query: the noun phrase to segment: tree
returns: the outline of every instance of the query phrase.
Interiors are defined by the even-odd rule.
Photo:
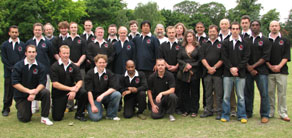
[[[260,11],[262,8],[261,4],[255,3],[259,0],[237,0],[237,6],[235,8],[228,10],[228,19],[231,21],[240,21],[241,17],[241,16],[245,15],[249,15],[251,19],[252,20],[259,19],[260,17]]]
[[[273,9],[267,12],[267,13],[262,16],[261,21],[261,30],[263,34],[267,36],[269,32],[269,25],[271,21],[275,20],[279,21],[280,18],[279,17],[280,13],[275,10],[277,9]]]
[[[175,4],[173,8],[174,10],[175,11],[185,14],[189,16],[191,16],[197,13],[199,5],[200,4],[194,1],[184,0],[186,1],[183,1],[179,3]]]
[[[292,9],[290,9],[288,18],[286,22],[285,21],[285,25],[283,29],[281,30],[283,31],[285,36],[289,39],[290,39],[290,42],[292,42]]]
[[[224,5],[216,2],[212,2],[204,4],[199,7],[198,12],[202,14],[205,18],[209,18],[209,21],[213,24],[218,25],[221,19],[225,18],[226,14],[226,9]]]
[[[150,21],[152,25],[151,30],[153,31],[156,25],[156,24],[161,23],[159,24],[164,24],[165,19],[161,14],[158,7],[157,3],[153,2],[149,2],[146,4],[138,3],[137,7],[135,7],[134,15],[137,21],[140,22],[144,20],[148,20]]]
[[[173,26],[179,22],[181,22],[185,24],[186,24],[190,22],[190,17],[182,13],[175,11],[168,10],[166,9],[162,9],[161,12],[162,15],[165,19],[165,26],[171,26],[169,25]]]

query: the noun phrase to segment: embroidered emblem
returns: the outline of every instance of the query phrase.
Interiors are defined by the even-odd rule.
[[[137,78],[135,80],[136,84],[139,84],[140,80],[141,79]]]
[[[42,45],[43,48],[46,48],[46,44],[44,42]]]
[[[258,44],[259,46],[263,46],[263,41],[259,41]]]
[[[175,49],[178,50],[179,50],[179,46],[176,46]]]
[[[105,48],[108,48],[108,44],[106,44],[108,43],[104,44]]]
[[[108,75],[104,75],[104,80],[108,80]]]
[[[151,40],[149,38],[147,41],[147,44],[150,44],[151,42]]]
[[[68,70],[71,74],[73,72],[73,68],[71,67],[69,67]]]
[[[38,69],[36,67],[33,71],[34,76],[35,75],[38,74]]]
[[[223,45],[219,44],[218,43],[217,48],[221,48],[221,46]]]
[[[20,52],[22,51],[22,47],[20,45],[18,48],[19,53]]]
[[[79,45],[80,43],[81,45],[81,40],[80,39],[77,41]]]
[[[127,50],[130,50],[131,48],[131,46],[129,44],[127,47]]]
[[[280,40],[279,43],[280,46],[284,45],[284,41],[282,40]]]
[[[239,48],[239,50],[243,50],[243,45],[240,45]]]

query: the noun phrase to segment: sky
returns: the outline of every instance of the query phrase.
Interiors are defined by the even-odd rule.
[[[262,15],[266,13],[270,10],[274,8],[276,8],[276,12],[280,12],[280,22],[284,22],[287,20],[289,13],[290,9],[292,9],[292,5],[290,0],[277,0],[273,2],[270,1],[272,0],[258,0],[257,3],[261,3],[263,8],[260,12],[261,16]],[[127,3],[127,8],[129,9],[133,9],[138,5],[136,4],[141,3],[145,4],[150,1],[155,2],[159,5],[159,9],[172,9],[174,5],[184,0],[122,0]],[[204,0],[200,1],[198,0],[194,0],[200,4],[204,4],[207,3],[214,1],[215,2],[222,3],[226,8],[228,10],[235,7],[237,5],[236,0]]]

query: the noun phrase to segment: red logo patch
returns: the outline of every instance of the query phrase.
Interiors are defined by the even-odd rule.
[[[206,43],[208,41],[205,39],[203,39],[203,43]]]
[[[137,78],[135,80],[136,84],[139,84],[140,80],[141,79]]]
[[[178,50],[179,50],[179,46],[176,46],[175,49]]]
[[[80,39],[77,41],[79,45],[80,43],[81,45],[81,40]]]
[[[131,48],[131,46],[129,44],[127,47],[127,50],[130,50]]]
[[[93,37],[92,40],[93,41],[96,39]]]
[[[108,48],[108,44],[104,44],[105,48]]]
[[[20,52],[22,51],[22,47],[20,45],[18,48],[19,53]]]
[[[71,67],[69,67],[68,70],[71,74],[73,72],[73,68]]]
[[[104,75],[104,80],[108,80],[108,76],[106,75]]]
[[[280,46],[284,45],[284,41],[282,40],[280,40],[279,43],[279,45],[282,45]]]
[[[239,48],[239,50],[243,50],[243,45],[240,45]]]
[[[218,43],[217,48],[221,48],[221,46],[223,45],[219,44]]]
[[[149,38],[147,41],[147,44],[150,44],[151,42],[151,40]]]
[[[33,71],[33,74],[36,74],[34,75],[38,74],[38,69],[36,67]]]
[[[42,47],[45,48],[46,46],[45,42],[44,44],[43,42]]]
[[[259,46],[263,46],[263,41],[259,41],[258,44]]]

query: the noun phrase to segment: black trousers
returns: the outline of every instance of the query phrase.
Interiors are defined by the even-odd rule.
[[[219,114],[221,114],[222,110],[223,92],[223,80],[221,76],[206,75],[204,78],[204,83],[206,87],[206,111],[209,112],[213,112],[213,101],[214,103],[213,92],[214,92],[215,99],[216,105],[216,107],[214,111],[215,112]]]
[[[68,99],[68,97],[65,93],[65,95],[59,95],[52,98],[52,117],[54,121],[61,121],[63,119]],[[83,112],[84,112],[85,109],[88,102],[88,97],[87,93],[83,87],[79,89],[79,90],[76,94],[75,98],[77,101],[77,107],[78,105],[77,111],[75,115],[78,116],[84,116]]]
[[[158,109],[159,107],[158,113],[154,113],[151,109],[151,117],[154,119],[158,119],[163,118],[165,114],[172,114],[174,113],[176,108],[177,100],[178,99],[176,95],[174,94],[175,93],[171,94],[163,96],[160,103],[156,103],[155,97],[153,100],[154,104],[158,106]]]
[[[137,114],[142,114],[143,112],[146,108],[146,92],[144,91],[138,91],[137,93],[133,93],[129,94],[124,97],[124,117],[126,118],[130,118],[134,116],[135,112],[135,107],[137,104],[138,102],[138,109]]]
[[[13,94],[14,88],[11,83],[11,78],[9,77],[5,77],[4,82],[4,94],[3,101],[3,105],[2,114],[5,110],[6,111],[10,112],[10,107],[12,104],[13,98]]]
[[[17,112],[17,117],[19,121],[24,122],[29,122],[31,119],[32,114],[31,109],[31,101],[28,101],[27,98],[21,98],[19,99],[15,99]],[[35,98],[35,100],[41,101],[41,116],[43,117],[47,117],[49,116],[50,104],[50,94],[49,90],[45,89],[44,89],[38,93]]]
[[[194,78],[196,79],[192,79],[190,83],[185,82],[181,82],[180,85],[181,85],[180,87],[182,98],[182,112],[192,113],[196,113],[197,115],[199,108],[200,90],[200,79],[198,78]]]

